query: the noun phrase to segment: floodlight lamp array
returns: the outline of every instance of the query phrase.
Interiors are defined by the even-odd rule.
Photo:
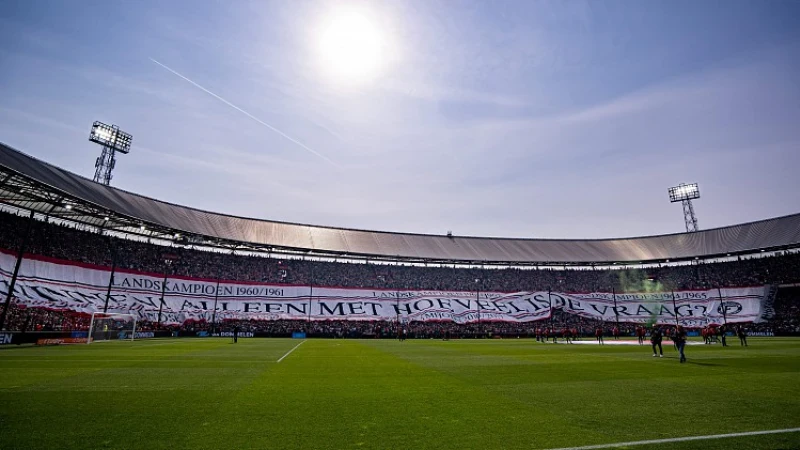
[[[669,188],[668,192],[671,202],[678,202],[700,198],[699,188],[697,183],[687,184],[683,184]]]
[[[115,125],[108,125],[97,120],[92,127],[89,140],[104,146],[111,148],[124,154],[129,153],[132,142],[132,135],[122,131]]]

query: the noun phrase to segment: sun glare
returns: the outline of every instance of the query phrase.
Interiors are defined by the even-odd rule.
[[[382,36],[375,23],[363,12],[356,10],[346,10],[333,13],[328,20],[324,22],[319,37],[323,68],[340,81],[351,83],[365,81],[377,75],[381,69],[383,43]]]

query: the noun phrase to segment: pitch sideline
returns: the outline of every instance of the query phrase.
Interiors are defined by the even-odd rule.
[[[694,436],[670,438],[650,440],[623,442],[585,446],[573,447],[552,448],[546,450],[592,450],[613,448],[620,447],[637,446],[657,444],[703,440],[719,439],[737,437],[755,436],[759,435],[778,434],[800,432],[800,427],[784,429],[755,431],[723,434],[699,436]]]

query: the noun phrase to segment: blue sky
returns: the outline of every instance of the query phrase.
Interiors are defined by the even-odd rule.
[[[132,153],[119,158],[112,185],[159,199],[230,214],[314,224],[423,233],[528,237],[612,237],[680,232],[684,229],[680,206],[668,203],[667,187],[683,182],[698,182],[703,196],[695,205],[701,229],[800,212],[800,1],[470,1],[440,0],[351,2],[343,1],[76,1],[4,0],[0,8],[0,141],[32,155],[91,178],[99,148],[86,140],[93,120],[117,124],[135,136]],[[381,33],[381,69],[366,80],[348,83],[329,75],[316,50],[324,20],[347,8],[363,12]],[[214,97],[174,72],[215,93]]]

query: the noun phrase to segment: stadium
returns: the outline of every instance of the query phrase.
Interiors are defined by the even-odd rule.
[[[443,448],[604,448],[642,441],[647,447],[696,445],[690,438],[714,436],[704,447],[790,448],[797,445],[797,432],[763,433],[794,428],[798,405],[796,399],[800,321],[800,214],[691,233],[604,240],[542,240],[420,235],[332,228],[234,217],[162,202],[91,181],[3,145],[0,149],[2,216],[3,333],[4,417],[3,449],[19,447],[26,429],[46,418],[33,447],[73,447],[93,433],[109,437],[112,446],[202,446],[336,448],[353,446]],[[680,410],[717,416],[713,422],[697,421],[685,435],[648,432],[646,418],[653,407],[671,409],[678,391]],[[676,324],[689,329],[688,364],[677,366],[675,352],[667,347],[665,360],[650,361],[650,330],[662,327],[669,336]],[[63,400],[76,409],[76,422],[33,407]],[[253,414],[246,422],[214,414],[221,397],[238,397],[223,415]],[[167,417],[198,418],[204,423],[175,427]],[[127,422],[119,431],[103,425],[108,420]],[[740,426],[742,410],[758,418]],[[747,347],[736,338],[742,332],[751,338]],[[521,427],[538,419],[548,427]],[[607,419],[626,424],[609,430]],[[554,425],[551,415],[569,418]],[[641,330],[647,343],[635,341]]]
[[[5,0],[0,9],[0,449],[359,449],[594,450],[607,449],[800,450],[800,83],[800,2],[605,0],[412,0],[106,1]]]

